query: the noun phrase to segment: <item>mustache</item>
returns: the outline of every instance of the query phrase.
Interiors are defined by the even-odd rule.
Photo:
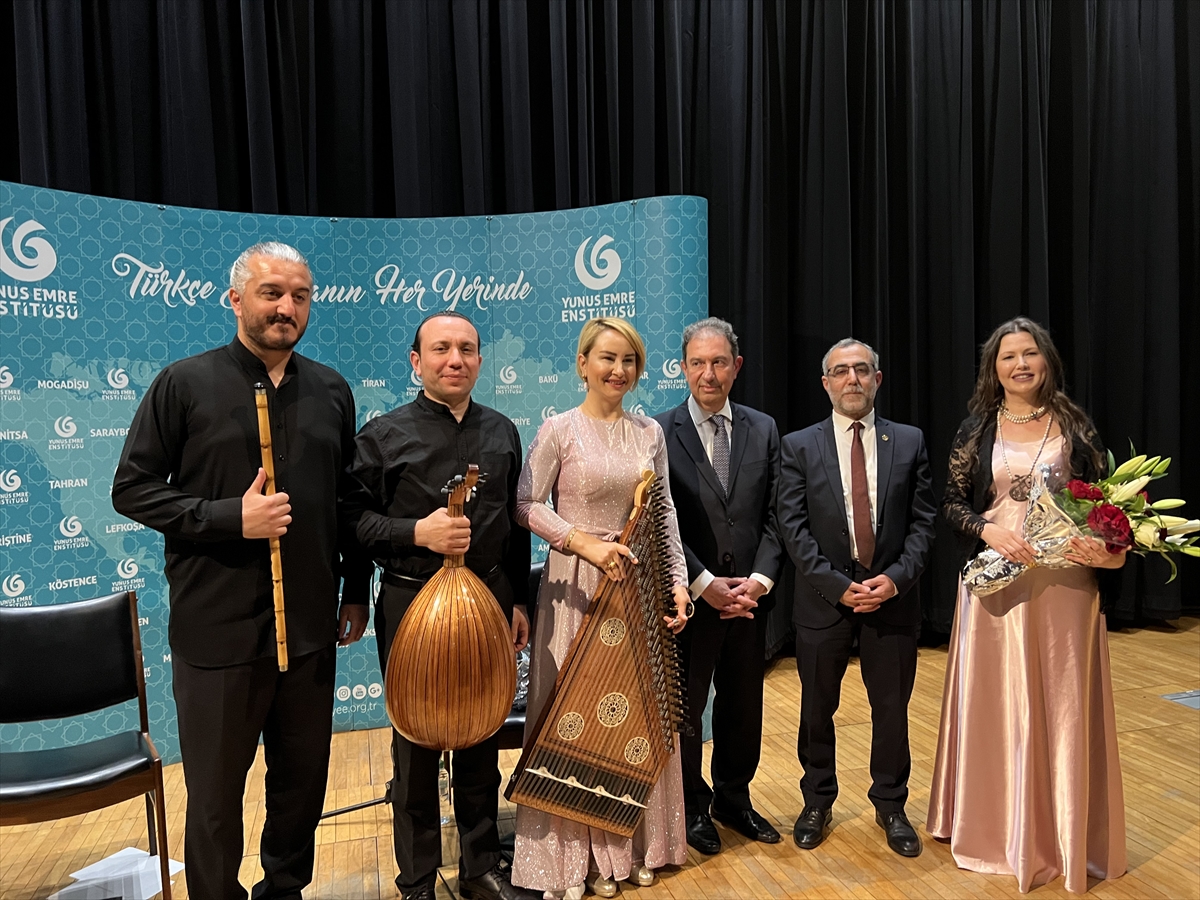
[[[268,326],[278,324],[289,324],[295,327],[298,327],[297,323],[293,318],[283,315],[273,314],[265,318],[265,322]]]

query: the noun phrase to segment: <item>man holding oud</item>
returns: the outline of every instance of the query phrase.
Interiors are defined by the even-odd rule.
[[[722,848],[713,818],[755,841],[778,843],[780,834],[751,804],[749,786],[760,760],[765,656],[767,597],[782,566],[783,552],[775,527],[773,507],[779,470],[779,435],[772,418],[728,399],[741,365],[737,337],[729,323],[715,317],[688,325],[683,332],[683,364],[691,394],[684,404],[656,417],[664,432],[668,451],[671,491],[676,507],[692,596],[697,602],[691,625],[681,635],[693,735],[680,737],[688,844],[703,854],[715,854]],[[714,686],[711,789],[702,774],[702,720],[711,682]]]
[[[324,799],[331,739],[336,644],[357,641],[366,627],[369,569],[348,531],[342,502],[348,486],[345,470],[353,451],[355,405],[346,381],[334,371],[292,351],[307,327],[313,279],[305,258],[290,245],[263,242],[244,251],[232,266],[229,299],[238,325],[235,339],[228,345],[170,364],[157,376],[137,410],[113,481],[112,502],[119,513],[163,533],[170,598],[169,636],[180,745],[187,789],[185,873],[190,898],[220,900],[247,896],[237,877],[243,854],[243,796],[246,777],[262,736],[266,763],[266,816],[259,853],[265,876],[253,889],[253,898],[298,898],[312,878],[316,828]],[[279,670],[269,540],[279,540],[285,600],[287,671]],[[277,492],[267,497],[254,385],[265,385]],[[339,615],[339,577],[346,581]]]
[[[418,328],[409,359],[424,388],[414,401],[368,422],[357,435],[351,473],[357,484],[355,499],[358,540],[384,571],[375,610],[375,629],[382,671],[386,672],[389,652],[405,653],[406,647],[391,645],[400,622],[421,587],[442,565],[444,554],[465,554],[465,564],[486,583],[511,621],[514,651],[525,647],[529,629],[525,606],[530,565],[530,532],[513,524],[517,483],[523,458],[517,429],[506,416],[471,399],[482,361],[478,331],[466,317],[454,311],[428,316]],[[458,894],[466,899],[519,900],[540,896],[513,886],[501,861],[497,825],[499,784],[498,739],[494,736],[475,746],[454,752],[452,766],[453,801],[461,848]],[[433,900],[441,853],[440,809],[437,784],[439,752],[413,744],[393,729],[392,750],[395,773],[392,788],[395,851],[400,873],[395,882],[406,900]],[[448,516],[443,486],[474,462],[486,478],[460,518]]]
[[[805,805],[792,834],[801,849],[815,849],[827,835],[837,792],[834,716],[854,637],[858,637],[861,671],[872,711],[869,796],[890,849],[902,856],[916,857],[922,846],[904,811],[911,765],[908,736],[908,705],[914,684],[921,614],[917,582],[927,562],[934,536],[935,507],[923,434],[918,428],[893,422],[875,414],[874,400],[883,377],[875,350],[849,337],[831,347],[822,362],[822,382],[833,404],[832,417],[783,438],[777,512],[780,534],[797,570],[794,613],[798,669],[802,687],[798,754],[804,773],[800,783]]]

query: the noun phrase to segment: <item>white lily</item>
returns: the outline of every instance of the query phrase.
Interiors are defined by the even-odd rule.
[[[1115,505],[1129,500],[1136,496],[1145,486],[1151,480],[1151,476],[1147,475],[1135,479],[1114,489],[1108,498],[1110,503]]]
[[[1145,454],[1133,457],[1122,464],[1108,477],[1112,480],[1117,481],[1124,477],[1128,476],[1137,471],[1147,458]]]
[[[1186,504],[1182,499],[1170,498],[1165,498],[1151,503],[1151,508],[1157,511],[1177,508]]]
[[[1161,527],[1151,520],[1144,520],[1138,524],[1134,530],[1134,540],[1137,545],[1148,550],[1152,550],[1159,544]]]
[[[1200,531],[1200,519],[1191,519],[1178,524],[1167,526],[1167,532],[1169,536],[1180,536]]]
[[[1186,524],[1193,520],[1189,520],[1183,517],[1167,515],[1156,515],[1145,520],[1151,522],[1160,528],[1169,529]]]

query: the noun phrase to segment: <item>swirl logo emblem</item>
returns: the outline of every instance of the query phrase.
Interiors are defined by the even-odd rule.
[[[107,382],[113,389],[120,390],[126,389],[129,384],[129,379],[124,369],[118,368],[109,370],[107,374]]]
[[[24,591],[26,586],[21,574],[13,574],[4,579],[2,588],[5,595],[11,598],[19,596]]]
[[[636,403],[631,407],[630,412],[635,415],[644,416],[648,415],[647,414],[643,404],[639,403]]]
[[[423,387],[423,381],[421,377],[417,374],[415,370],[412,370],[410,374],[410,379],[411,383],[417,387]]]
[[[662,372],[665,378],[672,379],[679,378],[682,372],[680,361],[676,359],[672,358],[667,360],[663,363]]]
[[[32,219],[17,227],[13,234],[11,246],[13,257],[9,256],[4,244],[4,234],[14,217],[9,216],[0,222],[0,270],[5,275],[16,280],[26,282],[39,281],[49,276],[54,270],[57,264],[57,254],[49,242],[41,237],[28,237],[29,233],[45,230],[41,224]],[[26,248],[34,252],[32,256],[26,253]]]
[[[71,416],[63,416],[55,420],[54,427],[57,434],[63,438],[69,438],[74,436],[77,431],[77,427]]]
[[[514,366],[510,365],[501,369],[499,373],[499,377],[502,382],[507,385],[513,384],[517,379],[517,373]]]
[[[19,490],[22,484],[22,480],[15,469],[11,469],[0,472],[0,489],[7,493],[11,493]]]
[[[557,415],[556,409],[552,406],[542,407],[541,414],[542,421],[545,421],[551,417]]]
[[[370,421],[382,415],[383,411],[379,409],[371,409],[366,413],[365,421]]]
[[[119,578],[124,579],[131,579],[137,576],[139,571],[138,566],[133,558],[128,558],[120,561],[117,566],[116,571]]]
[[[574,267],[577,278],[588,289],[598,291],[606,289],[616,281],[622,270],[621,258],[614,249],[608,247],[615,239],[610,235],[603,235],[595,242],[587,262],[584,257],[591,238],[586,238],[579,246],[575,255]]]
[[[0,389],[5,389],[10,388],[13,383],[14,378],[8,366],[0,366]]]
[[[62,519],[59,526],[60,533],[65,537],[70,538],[78,536],[82,531],[82,525],[77,516],[70,516]]]

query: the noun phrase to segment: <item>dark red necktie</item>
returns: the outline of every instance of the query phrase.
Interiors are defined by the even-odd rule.
[[[851,481],[855,540],[857,549],[858,562],[866,569],[870,569],[875,549],[875,537],[872,527],[872,518],[864,449],[861,436],[864,425],[857,421],[852,424],[854,435],[851,451]]]

